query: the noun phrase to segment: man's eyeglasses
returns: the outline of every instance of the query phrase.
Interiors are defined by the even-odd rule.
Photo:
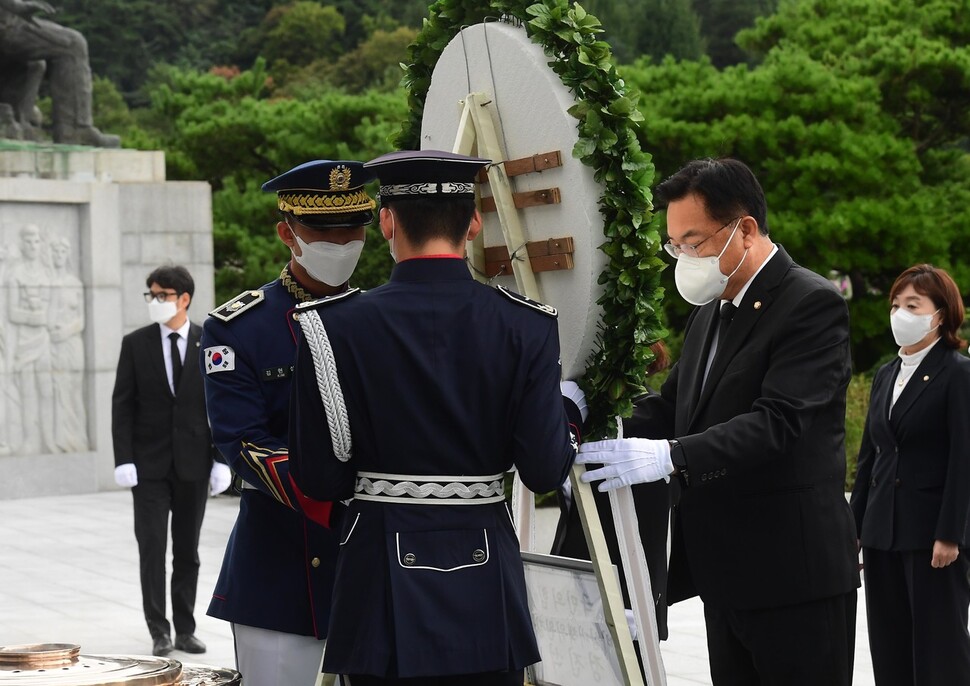
[[[663,246],[667,253],[673,257],[678,258],[681,254],[685,254],[691,257],[699,257],[697,251],[699,247],[733,223],[742,217],[736,217],[727,222],[706,238],[695,244],[675,244],[669,239]]]
[[[171,297],[180,295],[175,291],[162,291],[160,292],[147,292],[143,293],[144,298],[147,303],[154,301],[158,303],[162,303],[167,301]]]

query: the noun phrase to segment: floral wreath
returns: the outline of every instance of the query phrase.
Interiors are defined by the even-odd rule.
[[[632,414],[633,400],[645,392],[646,369],[655,357],[649,346],[668,335],[661,322],[662,289],[659,275],[666,265],[658,256],[662,241],[654,219],[650,186],[656,173],[650,155],[641,150],[633,123],[644,120],[637,108],[638,94],[628,92],[613,63],[609,44],[596,38],[603,30],[599,21],[576,2],[571,6],[567,0],[544,0],[535,3],[512,0],[437,0],[429,9],[430,15],[410,48],[403,81],[408,95],[409,115],[395,144],[402,149],[420,149],[421,121],[433,70],[445,47],[463,28],[499,14],[522,22],[530,38],[552,59],[548,64],[574,96],[575,104],[567,111],[578,120],[579,139],[571,154],[594,171],[594,179],[604,186],[599,202],[606,242],[599,247],[609,259],[597,282],[606,287],[597,302],[604,309],[593,353],[587,358],[585,373],[579,382],[587,396],[590,413],[585,434],[593,438],[616,436],[616,416],[627,417]]]

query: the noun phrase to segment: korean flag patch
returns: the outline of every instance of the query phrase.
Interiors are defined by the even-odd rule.
[[[235,354],[233,348],[226,346],[216,346],[205,348],[204,350],[206,373],[208,374],[225,371],[231,371],[235,369]]]

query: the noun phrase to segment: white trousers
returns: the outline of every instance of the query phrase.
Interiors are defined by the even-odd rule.
[[[233,623],[232,627],[234,638],[237,670],[241,673],[245,686],[315,686],[318,682],[326,641],[314,637],[291,634]]]

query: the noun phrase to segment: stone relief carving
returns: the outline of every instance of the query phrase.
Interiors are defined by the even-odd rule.
[[[43,0],[0,0],[0,137],[35,140],[40,136],[40,113],[36,107],[38,89],[45,75],[49,78],[52,103],[53,142],[111,148],[119,147],[121,141],[117,136],[104,134],[93,126],[91,108],[92,80],[86,39],[77,31],[38,17],[37,14],[54,14],[54,7]]]
[[[19,230],[19,256],[5,255],[0,269],[5,297],[5,311],[0,319],[0,375],[5,381],[0,404],[0,454],[29,454],[84,451],[89,446],[84,395],[85,350],[82,335],[85,326],[83,283],[70,270],[71,241],[58,236],[45,245],[43,235],[38,225],[28,224]]]
[[[86,412],[83,400],[83,382],[85,366],[84,343],[82,335],[85,326],[83,285],[79,278],[69,271],[70,242],[65,238],[57,238],[52,245],[52,274],[48,325],[51,339],[51,359],[53,388],[54,444],[57,450],[65,452],[74,452],[86,450],[88,445]]]

